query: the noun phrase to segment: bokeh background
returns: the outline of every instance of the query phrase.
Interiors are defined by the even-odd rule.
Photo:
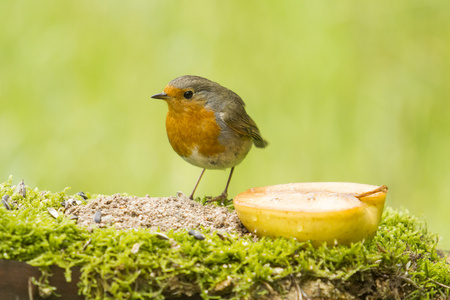
[[[180,191],[190,193],[200,171],[177,156],[168,143],[165,131],[166,103],[149,98],[152,94],[159,93],[172,78],[187,74],[200,75],[216,81],[238,93],[247,104],[247,109],[270,144],[266,149],[253,149],[243,163],[236,168],[229,192],[231,197],[251,187],[303,181],[346,181],[385,185],[390,188],[387,205],[397,208],[404,207],[427,220],[430,230],[442,235],[441,247],[450,249],[450,40],[449,1],[406,0],[402,1],[344,1],[168,1],[0,1],[0,181],[6,181],[11,173],[16,184],[22,177],[29,186],[56,192],[70,185],[74,193],[81,190],[100,194],[126,193],[134,195],[168,196]],[[229,171],[207,171],[196,195],[217,195],[223,190]]]

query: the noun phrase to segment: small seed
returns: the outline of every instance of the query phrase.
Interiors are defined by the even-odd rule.
[[[217,230],[216,234],[221,240],[226,241],[224,240],[231,241],[231,239],[223,233],[218,231]]]
[[[71,215],[69,219],[72,220],[78,220],[79,217],[75,215]]]
[[[132,254],[136,254],[139,250],[141,245],[140,243],[135,243],[132,247],[131,252]]]
[[[101,209],[100,209],[95,213],[94,217],[94,221],[97,223],[100,223],[101,222],[102,212],[101,214]]]
[[[9,196],[10,195],[4,195],[2,198],[2,202],[5,207],[7,210],[11,210],[11,208],[8,202]]]
[[[82,250],[83,251],[88,247],[92,240],[90,237],[87,242],[83,245]]]
[[[58,218],[59,214],[54,208],[50,207],[47,209],[51,216],[55,218],[55,219]]]
[[[23,196],[25,199],[26,195],[26,189],[25,184],[23,179],[22,179],[17,186],[15,192],[16,193]]]
[[[192,236],[194,236],[195,239],[200,240],[204,240],[205,238],[205,236],[201,234],[201,233],[194,230],[189,230],[188,234]]]
[[[170,238],[166,235],[162,233],[158,232],[155,232],[156,237],[163,240],[169,240]]]
[[[176,193],[176,194],[178,198],[189,199],[187,197],[183,192],[179,191]]]
[[[89,199],[88,198],[84,192],[81,191],[76,194],[78,195],[84,199],[85,200]]]
[[[69,198],[66,202],[65,200],[65,208],[67,209],[73,205],[75,201],[73,198]]]

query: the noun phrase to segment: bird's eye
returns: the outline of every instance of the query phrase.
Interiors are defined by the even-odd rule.
[[[184,98],[188,99],[192,98],[193,94],[193,92],[191,91],[186,91],[183,96],[184,96]]]

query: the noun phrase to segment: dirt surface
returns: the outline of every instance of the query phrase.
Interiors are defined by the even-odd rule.
[[[189,199],[182,193],[178,193],[177,197],[149,197],[123,196],[118,194],[110,196],[102,196],[98,198],[87,200],[87,205],[79,205],[74,201],[67,203],[65,213],[68,216],[76,216],[78,219],[77,223],[82,226],[97,226],[101,227],[110,226],[114,226],[118,229],[138,228],[139,227],[155,230],[159,229],[164,232],[169,230],[209,228],[214,231],[216,230],[237,233],[241,235],[248,232],[239,220],[236,212],[230,212],[226,207],[219,207],[212,204],[208,205],[203,205]]]

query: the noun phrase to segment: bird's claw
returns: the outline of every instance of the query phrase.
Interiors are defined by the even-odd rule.
[[[213,198],[214,197],[207,197],[206,203],[213,202],[218,202],[220,200],[221,205],[224,205],[224,201],[225,203],[228,199],[228,194],[225,192],[224,192],[218,196]]]

